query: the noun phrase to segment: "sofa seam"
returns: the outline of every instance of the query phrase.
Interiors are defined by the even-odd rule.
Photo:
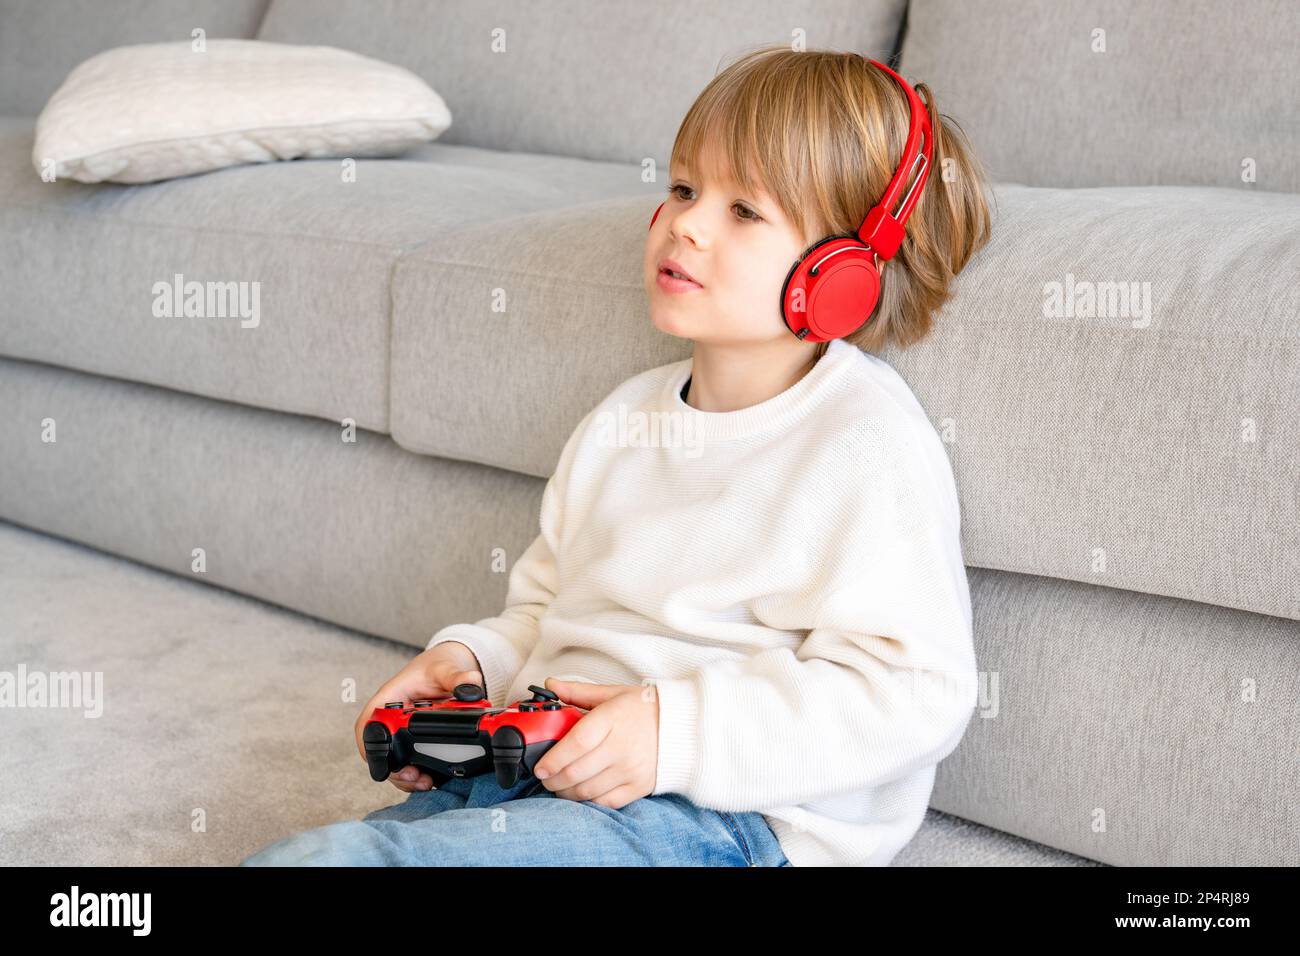
[[[38,367],[49,372],[70,373],[121,386],[133,386],[143,389],[152,389],[188,399],[219,403],[252,411],[333,423],[342,422],[337,416],[314,412],[294,410],[255,404],[244,399],[220,396],[184,389],[172,384],[137,378],[126,378],[119,374],[56,362],[46,359],[0,352],[0,362],[9,362]],[[391,433],[357,421],[357,427],[372,434],[392,439]],[[442,457],[431,453],[416,452],[409,449],[403,450],[428,457]]]
[[[264,0],[261,11],[256,24],[251,33],[249,39],[259,39],[260,34],[271,8],[273,0]]]

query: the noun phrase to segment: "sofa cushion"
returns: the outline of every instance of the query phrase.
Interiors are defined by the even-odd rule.
[[[83,60],[102,51],[127,44],[192,39],[192,31],[201,27],[208,39],[220,37],[253,38],[260,23],[269,0],[29,0],[0,0],[0,115],[36,116],[70,71]]]
[[[702,5],[685,0],[663,0],[649,5],[638,0],[549,0],[545,3],[487,0],[453,3],[418,0],[334,0],[323,17],[317,0],[273,0],[257,36],[262,40],[336,45],[407,67],[428,81],[445,99],[455,120],[442,141],[497,149],[540,152],[637,163],[652,157],[664,171],[677,129],[692,101],[721,68],[749,47],[776,42],[851,50],[886,61],[895,51],[907,0],[756,0]]]
[[[543,477],[551,475],[564,443],[580,419],[618,383],[646,369],[690,357],[691,342],[663,335],[650,322],[641,278],[644,237],[660,195],[649,197],[623,197],[522,216],[510,222],[474,223],[450,229],[403,257],[394,270],[390,433],[408,450],[481,463]]]
[[[1065,190],[998,185],[991,242],[965,268],[932,336],[908,351],[881,354],[911,386],[949,446],[961,499],[966,563],[1122,587],[1300,619],[1300,490],[1296,477],[1295,422],[1300,420],[1300,196],[1193,187],[1123,187]],[[577,422],[625,377],[690,355],[690,343],[663,335],[651,324],[640,271],[652,200],[634,196],[450,230],[398,262],[393,281],[392,435],[411,450],[547,476]]]
[[[31,167],[32,120],[0,120],[0,288],[0,353],[284,411],[354,421],[365,428],[388,430],[389,275],[402,252],[438,235],[450,225],[496,219],[611,196],[661,191],[659,185],[642,183],[639,167],[429,143],[393,160],[355,160],[355,182],[341,160],[309,160],[230,168],[198,176],[139,186],[42,181]],[[190,282],[202,283],[202,296],[189,296]]]
[[[1300,486],[1295,425],[1300,415],[1300,196],[1200,187],[1121,187],[1064,190],[1002,185],[992,239],[959,276],[955,295],[938,320],[939,334],[907,351],[881,354],[911,383],[949,447],[961,499],[966,563],[1066,578],[1300,619]]]
[[[1208,185],[1256,190],[1300,191],[1300,125],[1295,120],[1300,77],[1298,18],[1293,0],[1247,0],[1227,8],[1214,0],[1059,0],[1031,9],[1021,0],[916,0],[910,5],[901,65],[910,82],[924,81],[934,89],[939,109],[960,121],[995,180],[1042,186]],[[1254,182],[1242,181],[1245,171],[1253,170]]]

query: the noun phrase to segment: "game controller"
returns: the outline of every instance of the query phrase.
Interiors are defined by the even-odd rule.
[[[428,771],[436,788],[453,777],[473,776],[495,769],[497,783],[507,789],[532,773],[539,759],[587,713],[559,700],[555,692],[530,684],[531,699],[519,700],[504,708],[491,708],[481,686],[467,683],[455,686],[452,698],[414,701],[410,707],[399,701],[375,708],[363,731],[363,744],[371,777],[377,782],[410,764]]]

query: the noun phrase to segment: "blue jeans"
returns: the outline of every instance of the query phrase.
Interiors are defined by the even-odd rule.
[[[591,802],[558,797],[531,775],[507,790],[499,786],[492,772],[470,777],[449,779],[442,787],[411,793],[405,801],[370,813],[362,819],[329,824],[286,837],[242,860],[242,866],[790,866],[774,833],[759,812],[727,812],[701,808],[679,793],[646,796],[616,810]]]

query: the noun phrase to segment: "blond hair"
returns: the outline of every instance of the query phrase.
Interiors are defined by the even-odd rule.
[[[749,193],[761,184],[808,244],[833,233],[856,233],[871,207],[882,197],[900,161],[909,129],[910,107],[906,93],[893,77],[873,66],[859,54],[833,50],[796,51],[779,44],[747,52],[716,76],[696,98],[679,128],[671,153],[671,163],[693,173],[706,144],[715,143],[733,180]],[[881,262],[881,296],[869,322],[844,339],[873,353],[890,343],[906,348],[927,336],[933,330],[935,314],[950,297],[953,278],[988,237],[990,225],[985,172],[956,121],[937,112],[933,93],[923,82],[913,85],[929,111],[933,130],[933,167],[905,227],[906,235],[894,259]],[[828,345],[821,343],[818,359]]]

